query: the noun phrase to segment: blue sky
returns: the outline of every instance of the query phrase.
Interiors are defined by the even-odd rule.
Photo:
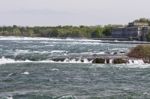
[[[0,25],[11,25],[32,26],[46,26],[67,25],[95,25],[116,24],[127,24],[128,22],[138,18],[143,18],[141,17],[149,18],[150,16],[150,0],[0,0]]]

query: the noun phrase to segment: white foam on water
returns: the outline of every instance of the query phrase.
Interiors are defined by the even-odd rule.
[[[113,64],[113,59],[110,59],[109,62],[109,64]]]
[[[48,54],[52,52],[50,51],[37,51],[33,50],[35,51],[31,51],[28,53],[35,54],[46,54],[44,53]]]
[[[29,75],[30,73],[26,71],[20,74],[26,75]]]
[[[15,73],[11,73],[6,76],[9,77],[13,75]]]
[[[23,53],[32,53],[28,50],[26,50],[16,49],[15,51],[15,55],[17,55]]]
[[[35,53],[41,54],[43,54],[48,53],[46,54],[51,53],[58,52],[56,53],[68,52],[66,51],[53,51],[55,52],[51,51],[34,51],[36,50],[32,51],[28,50],[17,49],[14,51],[14,55],[25,54],[31,54],[29,53],[33,54],[37,54]],[[12,52],[12,51],[11,50],[11,52]]]
[[[69,42],[64,42],[65,44],[72,45],[102,45],[104,44],[98,41],[89,41],[91,40],[87,41],[78,40],[74,40]]]
[[[58,71],[60,70],[56,68],[54,68],[50,70],[54,71]]]
[[[44,46],[52,47],[55,45],[46,45]]]
[[[80,44],[91,45],[98,45],[103,43],[93,42],[79,42],[76,44]]]
[[[80,41],[85,41],[83,42],[88,41],[93,41],[91,42],[97,41],[95,42],[100,41],[102,40],[97,40],[87,39],[83,38],[85,39],[81,38],[74,38],[76,39],[72,38],[68,38],[65,40],[70,41],[75,41],[73,40]]]
[[[97,52],[99,53],[95,53],[98,54],[103,55],[107,53],[104,52]]]
[[[82,56],[87,55],[85,56],[90,55],[96,54],[98,53],[90,52],[83,52],[79,53],[71,53],[71,55],[75,54],[73,55],[80,55]]]
[[[87,59],[80,60],[79,58],[79,60],[73,59],[65,59],[64,61],[60,61],[46,60],[36,61],[24,60],[26,61],[22,60],[16,60],[3,57],[0,59],[0,65],[5,64],[19,63],[92,63],[92,61],[90,61]]]
[[[91,63],[88,59],[84,59],[83,62],[86,63]]]
[[[32,62],[28,60],[22,61],[16,61],[16,60],[3,57],[0,59],[0,64],[6,64],[15,63],[19,63],[30,62]]]
[[[98,52],[94,51],[96,52],[83,52],[79,54],[86,55],[103,55],[107,53],[103,51],[99,52]]]
[[[39,40],[37,41],[41,40],[44,41],[42,40],[52,41],[56,40],[54,41],[63,41],[61,40],[66,41],[76,41],[87,42],[85,41],[91,42],[95,42],[99,41],[99,42],[102,40],[98,40],[84,39],[78,39],[74,38],[76,39],[72,38],[63,39],[59,38],[53,38],[39,37],[23,37],[9,36],[0,36],[0,40],[16,40],[14,41],[19,40],[26,40],[24,41],[29,40]],[[46,43],[48,42],[44,42],[42,43]]]
[[[13,97],[11,96],[7,96],[6,99],[13,99]]]
[[[68,96],[63,96],[57,99],[76,99],[76,97],[71,95],[66,95]]]
[[[119,51],[117,50],[121,51],[125,51],[129,49],[127,48],[111,48],[113,49],[109,49],[113,51]]]
[[[62,40],[60,39],[51,38],[37,37],[22,37],[8,36],[0,36],[0,40],[16,40],[14,41],[19,40]]]
[[[139,65],[144,64],[145,64],[143,60],[141,59],[133,59],[131,60],[130,58],[129,63],[130,64],[141,64]]]
[[[145,62],[141,59],[132,59],[131,61],[131,58],[128,62],[130,63],[118,65],[114,65],[114,66],[119,67],[132,68],[150,68],[150,64],[143,63]]]
[[[46,60],[36,61],[24,60],[26,61],[21,60],[7,59],[9,58],[2,57],[0,60],[0,65],[4,64],[8,64],[23,63],[87,63],[92,64],[92,61],[94,60],[82,59],[77,59],[79,60],[75,59],[70,59],[66,58],[64,61],[60,61]],[[123,64],[114,64],[113,65],[112,60],[109,61],[110,64],[93,64],[94,66],[97,65],[95,66],[105,67],[109,67],[107,66],[111,67],[112,65],[112,67],[127,68],[150,68],[150,64],[147,64],[142,61],[144,60],[129,60],[129,63]],[[23,72],[22,74],[28,75],[31,74],[27,71]]]
[[[49,44],[51,42],[46,41],[42,41],[38,43],[46,44]]]
[[[106,58],[104,63],[107,64],[107,61]]]
[[[67,53],[69,51],[61,50],[52,50],[51,53],[65,53],[63,52]]]

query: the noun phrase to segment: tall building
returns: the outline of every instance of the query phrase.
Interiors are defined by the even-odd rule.
[[[131,22],[133,23],[129,23],[127,26],[121,27],[116,28],[112,30],[112,37],[115,38],[126,38],[132,40],[142,40],[140,41],[146,40],[146,36],[150,29],[149,25],[147,24],[149,23],[137,22]]]

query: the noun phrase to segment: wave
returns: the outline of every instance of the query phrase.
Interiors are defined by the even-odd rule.
[[[39,40],[37,41],[42,40],[42,41],[45,40],[63,40],[61,39],[53,38],[39,37],[21,37],[9,36],[5,37],[7,36],[0,36],[0,40]]]
[[[29,52],[31,51],[27,50],[16,49],[15,52],[15,54],[24,53],[31,53]]]
[[[53,50],[49,53],[68,53],[68,51],[62,50]]]
[[[3,57],[0,59],[0,64],[2,65],[3,64],[7,64],[20,63],[92,63],[92,60],[84,59],[78,59],[80,60],[74,59],[69,59],[67,58],[63,60],[54,60],[56,59],[52,60],[45,60],[35,61],[31,60],[33,61],[29,60],[17,60]]]
[[[73,40],[80,41],[97,41],[95,42],[100,41],[102,40],[96,40],[88,39],[84,39],[80,38],[82,39],[74,38],[68,38],[64,39],[60,38],[54,38],[40,37],[23,37],[9,36],[0,36],[0,40],[52,40],[59,41],[63,40],[64,42],[64,40],[69,41],[75,41]],[[45,42],[44,41],[44,43],[45,43]]]
[[[66,42],[65,43],[65,44],[78,45],[102,45],[104,44],[100,42],[88,41],[84,41],[80,40],[78,41],[74,40],[76,41]]]
[[[53,59],[36,61],[26,60],[16,60],[8,58],[3,57],[1,58],[0,59],[0,65],[6,64],[10,64],[23,63],[85,63],[92,64],[93,60],[83,59],[77,59],[79,60],[75,59],[69,59],[67,58],[63,60],[58,60],[54,59],[53,61]],[[114,64],[113,65],[112,60],[110,60],[110,64],[104,64],[106,63],[102,64],[94,64],[91,66],[102,67],[112,67],[127,68],[150,68],[150,64],[147,64],[142,61],[144,60],[129,60],[129,63],[119,64]]]
[[[24,60],[26,61],[21,60],[23,61],[19,60],[16,60],[8,58],[2,57],[0,60],[0,64],[4,64],[17,63],[23,63],[32,62],[29,60]]]
[[[129,60],[129,64],[144,64],[144,61],[141,59],[138,59],[134,60]]]
[[[49,54],[51,55],[56,54],[54,55],[59,54],[66,54],[69,52],[65,50],[53,50],[47,51],[45,50],[46,51],[33,50],[35,51],[29,50],[15,49],[17,50],[4,50],[8,52],[6,53],[13,53],[11,54],[15,56],[20,55],[24,55],[21,57],[26,57],[24,56],[30,54],[31,56],[35,54]],[[0,48],[0,50],[1,50],[1,49]],[[10,56],[10,55],[9,54],[9,56]],[[42,55],[40,55],[40,56],[41,56]]]

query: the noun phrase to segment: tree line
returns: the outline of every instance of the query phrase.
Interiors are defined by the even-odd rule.
[[[0,29],[0,36],[19,36],[36,37],[54,37],[58,38],[56,37],[63,38],[69,37],[76,38],[99,38],[111,36],[111,33],[112,29],[116,27],[115,25],[98,26],[64,26],[48,27],[43,27],[39,26],[35,27],[23,27],[14,25],[12,26],[1,26]]]
[[[107,37],[105,38],[111,37],[112,28],[113,29],[124,25],[107,25],[103,26],[99,25],[95,26],[82,26],[84,25],[78,26],[57,26],[53,27],[49,26],[41,26],[29,27],[25,27],[14,25],[12,26],[1,26],[0,29],[0,36],[18,36],[35,37],[46,37],[61,38],[65,38],[69,37],[74,38],[102,38]],[[141,22],[148,23],[150,27],[150,20],[145,18],[141,18],[133,21],[134,22]],[[146,36],[147,40],[150,41],[150,31]]]

